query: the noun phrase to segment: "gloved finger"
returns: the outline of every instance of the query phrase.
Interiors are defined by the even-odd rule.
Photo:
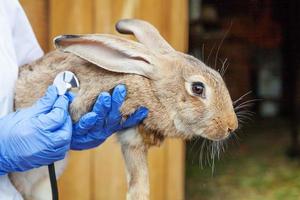
[[[56,101],[58,97],[58,93],[56,87],[54,85],[50,85],[47,90],[45,95],[36,102],[33,106],[33,108],[35,108],[37,113],[41,113],[45,112],[50,111],[53,105]]]
[[[54,145],[55,150],[56,149],[65,146],[70,147],[70,144],[72,136],[72,130],[73,126],[72,121],[70,116],[67,116],[67,118],[65,122],[62,127],[57,130],[51,134],[51,141]]]
[[[54,131],[58,129],[64,125],[68,116],[69,116],[68,110],[69,100],[66,96],[60,96],[55,103],[52,110],[49,113],[45,114],[41,114],[35,118],[33,118],[33,123],[39,128],[46,131]]]
[[[71,103],[72,102],[73,102],[76,96],[76,94],[70,91],[68,91],[65,95],[67,96]]]
[[[65,111],[68,112],[70,102],[70,98],[69,100],[68,96],[64,95],[60,96],[59,96],[57,100],[55,102],[53,106],[53,108],[60,108]]]
[[[129,128],[135,126],[147,117],[149,112],[147,108],[143,107],[141,107],[138,109],[131,115],[129,117],[126,121],[122,123],[122,128]]]
[[[98,114],[99,115],[103,115],[103,114],[108,112],[110,110],[111,106],[111,97],[109,93],[107,92],[102,92],[98,97],[93,107],[92,111]]]
[[[40,143],[38,146],[39,151],[31,151],[36,153],[28,154],[28,157],[25,157],[25,160],[30,160],[30,161],[29,165],[34,166],[34,162],[36,162],[37,166],[46,165],[58,160],[63,159],[66,153],[70,148],[70,144],[72,131],[72,121],[70,117],[71,116],[69,116],[66,121],[62,128],[50,135],[46,135],[46,137],[40,137],[39,142]],[[33,146],[34,149],[38,147],[34,146]],[[32,147],[32,144],[28,144],[26,145],[31,145]]]
[[[125,99],[126,95],[126,89],[124,85],[117,85],[114,90],[112,95],[111,106],[111,110],[108,117],[108,122],[107,126],[115,125],[119,123],[121,119],[121,116],[120,109]]]
[[[35,155],[35,154],[30,156],[34,158],[29,158],[27,159],[31,161],[30,164],[30,165],[35,166],[37,167],[41,165],[41,163],[44,165],[48,165],[54,162],[64,159],[66,155],[70,148],[71,147],[66,145],[55,149],[50,150],[46,150],[42,151]]]
[[[73,134],[81,135],[83,134],[87,134],[90,129],[93,128],[97,121],[98,115],[94,112],[89,112],[80,118],[78,122],[74,125],[73,132]]]
[[[103,127],[110,110],[111,110],[111,98],[110,94],[106,92],[102,92],[98,97],[93,107],[93,113],[94,111],[97,115],[97,120],[94,127],[93,131],[98,132],[102,129],[103,129]]]
[[[84,135],[77,135],[74,137],[72,137],[70,148],[70,149],[75,150],[83,150],[93,148],[98,146],[106,140],[106,138],[105,137],[97,138],[97,139],[92,136],[90,135],[92,134],[88,134]]]

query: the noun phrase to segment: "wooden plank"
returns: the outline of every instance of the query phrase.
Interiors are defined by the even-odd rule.
[[[165,185],[166,179],[165,180],[166,170],[166,159],[165,155],[167,147],[168,146],[164,143],[162,146],[158,147],[152,147],[149,152],[149,160],[148,158],[149,164],[150,185],[150,199],[153,200],[165,200],[165,189],[166,183]]]
[[[48,39],[51,48],[53,48],[52,43],[52,38],[60,34],[66,34],[85,33],[89,33],[93,32],[93,4],[91,0],[49,0],[49,27],[50,35]],[[68,166],[63,175],[59,181],[60,199],[67,199],[78,200],[93,199],[92,182],[93,171],[92,170],[92,152],[90,151],[77,152],[73,151],[71,154]]]
[[[49,4],[50,8],[49,18],[50,22],[49,27],[50,34],[49,43],[52,45],[52,39],[56,36],[62,34],[74,34],[93,33],[93,1],[91,0],[49,0]],[[53,46],[51,45],[51,49]]]
[[[91,167],[92,169],[91,160],[91,151],[83,151],[79,152],[71,151],[70,154],[67,167],[62,176],[59,180],[58,185],[59,191],[59,195],[60,199],[84,200],[91,199],[92,193],[91,189],[93,184],[91,181],[92,174]]]
[[[167,40],[168,40],[166,33],[166,26],[167,18],[166,14],[167,12],[163,8],[164,1],[156,0],[151,0],[149,1],[140,1],[139,7],[137,11],[136,17],[147,21],[154,25],[160,32],[161,35]],[[170,2],[170,0],[168,0],[164,2]]]
[[[119,0],[114,1],[104,0],[95,0],[95,7],[97,11],[95,15],[94,28],[95,32],[115,33],[114,26],[115,22],[123,17],[130,18],[134,17],[143,19],[148,21],[157,27],[163,36],[177,49],[183,51],[187,49],[187,0],[174,1],[172,0],[165,1],[155,0],[145,1],[127,0],[123,1]],[[152,200],[163,200],[184,199],[184,157],[185,153],[184,144],[181,140],[168,140],[159,148],[152,148],[149,153],[149,169],[150,173],[151,197]],[[112,143],[105,144],[99,149],[95,151],[95,179],[94,190],[96,194],[94,199],[124,199],[126,190],[126,186],[119,185],[125,183],[124,164],[119,151],[112,150],[120,147]],[[112,190],[114,184],[118,186],[116,190]],[[175,10],[168,11],[171,5]],[[107,169],[107,162],[111,168]],[[115,177],[119,177],[116,182]]]
[[[171,139],[166,141],[168,148],[167,147],[166,160],[167,166],[166,183],[165,190],[166,188],[165,200],[183,200],[185,195],[185,144],[183,141],[176,139]],[[177,50],[185,52],[188,50],[188,1],[184,0],[163,1],[165,5],[163,5],[166,17],[168,20],[165,25],[166,31],[166,37],[168,38],[168,42]]]
[[[157,157],[157,160],[153,160],[153,165],[150,160],[150,173],[158,173],[157,171],[163,172],[164,174],[155,178],[151,176],[151,199],[174,200],[180,200],[184,199],[184,175],[185,151],[184,144],[181,140],[175,139],[165,141],[165,142],[162,148],[164,152],[161,152],[153,155],[153,157]],[[188,41],[187,39],[188,35],[187,6],[188,2],[185,0],[173,0],[163,1],[151,0],[149,1],[142,1],[138,13],[138,17],[147,20],[157,27],[160,32],[171,45],[176,49],[182,51],[186,51]],[[159,165],[159,157],[164,153],[163,164]],[[155,15],[153,15],[153,10],[155,10]],[[157,184],[161,182],[165,185]]]
[[[48,0],[20,0],[20,2],[25,11],[32,26],[38,41],[44,51],[47,52],[48,50],[48,39],[49,35],[48,24]]]
[[[120,146],[116,140],[115,135],[107,141],[98,148],[94,149],[93,160],[94,165],[93,187],[94,194],[92,199],[105,199],[114,200],[125,199],[125,195],[127,190],[126,183],[125,168]]]
[[[111,33],[113,30],[114,29],[112,19],[112,7],[113,1],[107,0],[95,0],[94,6],[96,11],[93,12],[95,12],[94,25],[94,31],[97,33]]]
[[[111,138],[98,148],[93,151],[93,193],[93,199],[105,199],[114,200],[125,199],[127,188],[126,183],[125,168],[120,146],[117,142],[115,136]],[[119,15],[119,13],[115,11],[116,7],[121,7],[123,2],[120,0],[111,1],[109,0],[94,0],[94,12],[95,14],[93,31],[99,33],[115,33],[114,26],[115,22]]]
[[[168,23],[167,38],[170,40],[168,40],[172,46],[176,49],[180,51],[187,52],[188,48],[188,29],[189,31],[188,24],[189,26],[188,17],[188,2],[185,0],[172,0],[174,1],[169,1],[168,5],[164,0],[165,4],[165,11],[169,12]]]
[[[167,149],[166,155],[165,157],[165,161],[167,165],[166,167],[165,184],[165,200],[183,200],[185,195],[184,191],[185,187],[185,145],[181,140],[175,139],[170,139],[166,141]]]

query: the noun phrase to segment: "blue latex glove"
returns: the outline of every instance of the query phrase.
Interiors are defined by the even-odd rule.
[[[119,85],[115,87],[112,96],[106,92],[101,93],[98,98],[91,112],[84,115],[73,127],[73,134],[71,142],[71,149],[76,150],[90,149],[99,145],[104,142],[107,138],[115,132],[134,126],[141,122],[148,114],[148,109],[141,107],[125,121],[120,120],[122,119],[121,114],[119,110],[126,97],[126,89],[124,85]]]
[[[0,119],[0,175],[15,171],[22,171],[48,164],[64,158],[66,153],[69,149],[72,132],[72,122],[68,113],[69,99],[65,96],[58,96],[57,91],[55,86],[50,86],[47,91],[45,96],[36,102],[32,107],[26,108],[10,114]]]

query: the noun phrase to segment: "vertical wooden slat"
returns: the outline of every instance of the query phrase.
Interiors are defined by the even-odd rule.
[[[168,18],[167,16],[168,21],[166,26],[167,28],[167,35],[166,37],[170,40],[168,40],[172,46],[176,49],[180,51],[187,52],[188,48],[188,24],[189,26],[188,17],[188,2],[184,0],[179,0],[177,1],[168,1],[168,3],[167,4],[164,0],[165,5],[165,9],[164,9],[168,14]]]
[[[166,141],[166,145],[168,146],[165,158],[165,161],[167,165],[166,167],[165,186],[165,200],[183,200],[185,195],[184,191],[185,185],[185,147],[184,143],[180,140],[176,139],[171,139]]]
[[[93,0],[49,0],[50,11],[49,16],[50,14],[49,23],[49,28],[50,34],[49,43],[52,44],[52,39],[56,36],[62,34],[76,34],[89,33],[93,32]]]
[[[174,200],[180,200],[184,199],[184,174],[185,150],[183,142],[179,140],[175,140],[167,140],[161,148],[163,151],[153,155],[153,160],[150,159],[151,191],[151,199]],[[142,1],[137,16],[150,22],[158,28],[160,32],[171,45],[176,49],[180,51],[187,51],[187,46],[188,29],[187,6],[188,2],[184,0],[180,0],[174,1],[170,0],[166,1],[152,0],[150,1]],[[159,158],[163,155],[163,162],[161,162]],[[162,176],[159,171],[164,173]],[[156,14],[152,14],[154,10]],[[163,185],[160,184],[162,181]],[[159,176],[154,176],[155,174]]]
[[[162,6],[164,1],[158,0],[151,0],[149,1],[140,1],[139,7],[137,11],[136,17],[147,21],[154,25],[160,32],[163,37],[166,37],[165,31],[165,27],[166,23],[165,23],[167,19],[165,13],[167,11],[163,10],[163,6]]]
[[[60,34],[65,34],[72,33],[70,34],[81,33],[89,33],[93,32],[93,6],[92,1],[88,0],[49,0],[49,5],[50,9],[49,16],[49,29],[50,33],[49,40],[50,47],[52,47],[52,38]],[[79,200],[92,199],[92,174],[91,151],[76,152],[72,151],[70,157],[68,166],[63,175],[59,181],[60,199],[66,199]]]
[[[90,171],[91,166],[90,151],[86,151],[84,152],[71,152],[68,161],[68,165],[62,176],[59,180],[58,184],[59,190],[59,195],[60,199],[85,200],[92,199],[91,196],[93,195],[91,190],[92,186],[91,177],[91,169]]]
[[[129,0],[123,1],[96,0],[96,11],[95,28],[96,32],[103,32],[110,33],[114,32],[114,24],[124,13],[124,6],[128,12],[126,17],[133,17],[140,18],[148,21],[157,27],[163,36],[177,49],[183,51],[187,50],[187,3],[185,0],[175,1],[162,1],[158,0],[144,1]],[[168,141],[159,148],[154,148],[150,150],[149,155],[150,184],[151,186],[151,199],[156,200],[184,199],[184,146],[182,141],[176,140]],[[125,193],[124,187],[117,191],[118,195],[110,196],[111,185],[106,181],[112,182],[111,177],[105,176],[102,170],[105,166],[104,163],[110,162],[110,166],[114,163],[121,163],[117,160],[120,155],[114,151],[110,153],[109,150],[117,147],[112,144],[106,144],[97,151],[95,165],[96,174],[95,172],[95,186],[103,190],[95,190],[97,199],[124,199]],[[114,171],[115,175],[109,171],[105,170],[105,174],[110,174],[124,180],[125,176],[119,173],[119,169],[124,171],[124,168],[117,168],[113,167],[116,171]],[[111,23],[108,28],[102,26],[107,23],[103,19],[108,19]],[[104,158],[106,150],[111,156],[110,158]],[[135,10],[134,12],[129,8],[131,5]],[[133,14],[133,16],[128,16],[129,13]],[[168,7],[172,4],[172,8]],[[121,161],[123,167],[123,161]]]
[[[93,183],[94,199],[105,199],[114,200],[125,199],[125,196],[127,188],[126,185],[125,168],[121,152],[120,146],[117,142],[115,136],[106,141],[101,147],[94,150],[93,158],[94,160],[94,185]]]
[[[48,4],[48,0],[20,0],[20,2],[26,13],[35,33],[39,43],[44,51],[47,52],[48,50],[48,39],[49,35],[48,24],[49,19],[48,18],[49,11]]]
[[[183,142],[179,140],[172,139],[165,142],[168,147],[165,160],[167,164],[166,168],[167,168],[165,192],[165,200],[183,200],[185,195],[184,191],[185,185],[185,146]],[[165,25],[166,31],[166,38],[168,38],[168,42],[177,50],[185,52],[188,50],[188,1],[184,0],[173,1],[164,1],[164,10],[168,20]]]
[[[162,146],[158,147],[152,147],[149,152],[149,160],[148,158],[149,163],[150,183],[150,199],[153,200],[165,200],[165,185],[166,178],[165,180],[166,170],[166,165],[165,154],[168,147],[164,143]]]
[[[98,33],[104,32],[105,33],[111,33],[113,29],[112,14],[112,7],[113,1],[105,0],[95,0],[94,3],[94,7],[95,13],[94,18],[95,16],[94,23],[94,31]]]
[[[94,193],[92,199],[105,199],[114,200],[125,199],[127,189],[126,185],[125,168],[120,148],[120,146],[117,142],[114,136],[111,138],[98,148],[93,151],[93,163],[94,167],[93,176],[93,189]],[[121,13],[116,11],[122,7],[123,1],[121,0],[117,0],[113,1],[107,0],[94,0],[94,10],[95,14],[94,23],[94,32],[101,33],[114,33],[114,24],[116,20]]]

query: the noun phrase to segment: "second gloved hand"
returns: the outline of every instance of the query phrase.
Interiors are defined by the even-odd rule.
[[[115,87],[111,97],[110,93],[104,92],[99,95],[97,100],[93,107],[92,111],[84,115],[77,123],[73,125],[73,133],[71,143],[71,149],[76,150],[90,149],[99,145],[105,141],[112,133],[134,126],[141,122],[148,114],[148,109],[142,107],[135,111],[126,121],[122,122],[122,117],[120,111],[119,111],[125,99],[126,95],[126,89],[124,85],[119,85]]]

